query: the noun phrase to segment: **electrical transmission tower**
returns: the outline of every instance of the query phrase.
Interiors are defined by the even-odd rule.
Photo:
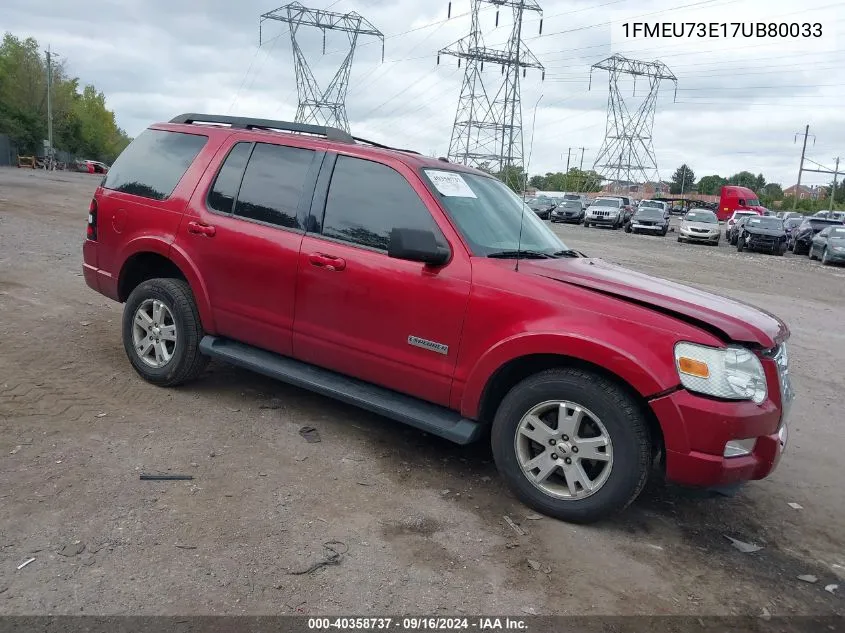
[[[352,63],[359,35],[373,36],[382,40],[382,62],[384,58],[384,35],[373,25],[354,11],[346,14],[306,8],[297,1],[260,15],[260,44],[262,37],[262,27],[265,20],[275,20],[289,25],[293,53],[298,96],[298,105],[295,121],[335,127],[350,132],[345,103]],[[349,41],[349,49],[343,61],[326,89],[322,90],[314,76],[304,53],[297,40],[298,29],[304,25],[322,30],[324,55],[326,48],[326,32],[331,30],[345,32]]]
[[[528,68],[539,69],[545,75],[544,67],[522,41],[523,17],[526,11],[543,12],[536,0],[472,0],[470,35],[439,51],[438,64],[442,54],[457,57],[459,68],[463,59],[466,63],[463,82],[449,148],[448,156],[451,161],[482,168],[511,177],[516,175],[516,167],[523,167],[524,154],[522,128],[522,111],[520,93],[520,72],[524,78]],[[485,46],[479,22],[479,12],[484,3],[497,6],[496,27],[499,22],[499,8],[511,7],[514,23],[505,49],[496,49]],[[490,78],[485,82],[482,75],[486,62],[496,80]]]
[[[590,88],[594,69],[609,71],[609,93],[605,139],[598,153],[593,169],[616,186],[652,181],[659,182],[659,174],[653,144],[653,129],[658,91],[661,80],[668,80],[674,82],[677,97],[677,78],[662,61],[646,62],[629,59],[619,55],[614,55],[593,65],[590,72]],[[647,79],[648,93],[636,109],[631,112],[619,87],[620,79],[625,76],[634,76],[634,96],[636,96],[636,81],[639,76]]]

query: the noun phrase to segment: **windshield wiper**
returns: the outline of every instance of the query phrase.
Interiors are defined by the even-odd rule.
[[[494,252],[487,255],[488,258],[495,258],[508,259],[512,258],[541,259],[554,258],[554,256],[542,252],[530,250],[504,250],[502,251]]]
[[[564,250],[558,251],[553,254],[556,257],[574,257],[572,258],[586,257],[582,252],[576,251],[572,249],[568,249]]]

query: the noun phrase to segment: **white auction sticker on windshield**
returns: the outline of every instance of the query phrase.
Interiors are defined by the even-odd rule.
[[[457,197],[476,198],[476,196],[463,178],[459,173],[443,171],[426,170],[426,173],[439,192],[444,196],[449,197]]]

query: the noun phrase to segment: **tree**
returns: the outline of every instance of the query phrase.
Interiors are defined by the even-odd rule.
[[[757,175],[754,187],[751,188],[760,193],[766,185],[766,180],[762,173]]]
[[[686,193],[692,191],[695,181],[695,176],[693,170],[687,165],[683,163],[675,172],[672,177],[670,188],[670,192],[674,194]]]
[[[517,165],[513,165],[505,167],[495,175],[498,178],[514,191],[521,194],[524,189],[526,184],[524,171],[522,167]]]
[[[728,178],[728,184],[733,185],[746,187],[755,190],[758,183],[757,176],[748,171],[742,171],[736,174],[735,174]],[[762,178],[761,174],[760,178]]]
[[[767,198],[774,201],[778,200],[782,200],[784,196],[782,188],[780,184],[776,183],[769,183],[761,187],[759,191],[763,195]]]
[[[727,180],[717,175],[708,176],[702,177],[697,186],[697,193],[704,195],[719,195],[722,187],[726,184]]]
[[[47,61],[41,54],[38,42],[34,38],[20,39],[7,32],[0,43],[0,133],[8,134],[21,152],[32,154],[38,152],[47,136],[46,96],[47,92]],[[78,79],[69,77],[63,65],[52,62],[53,145],[57,149],[67,151],[80,157],[112,162],[130,140],[124,131],[117,126],[113,113],[106,107],[105,96],[93,86],[87,86],[80,92]]]
[[[546,190],[546,180],[543,176],[535,175],[530,178],[529,183],[530,186],[538,190]]]

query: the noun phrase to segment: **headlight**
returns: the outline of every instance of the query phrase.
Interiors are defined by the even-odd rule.
[[[715,348],[684,342],[675,345],[675,358],[676,366],[682,385],[689,390],[726,399],[751,400],[757,404],[761,404],[767,396],[766,378],[759,358],[751,351],[743,347],[731,346],[724,348]]]

